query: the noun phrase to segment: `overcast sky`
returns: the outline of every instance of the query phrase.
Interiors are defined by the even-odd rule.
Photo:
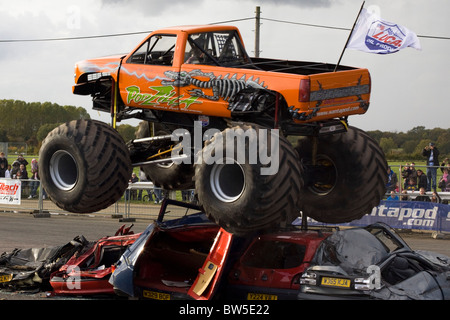
[[[262,18],[345,28],[351,28],[363,0],[189,0],[151,1],[139,0],[122,0],[32,1],[20,0],[12,1],[0,0],[0,40],[41,39],[101,35],[155,30],[162,27],[191,24],[202,24],[255,17],[255,7],[260,5]],[[425,126],[428,130],[437,127],[450,128],[448,92],[450,88],[450,40],[419,37],[423,51],[408,48],[391,55],[377,55],[347,49],[340,64],[367,68],[371,71],[372,85],[371,105],[367,114],[349,117],[350,124],[367,131],[374,130],[405,132],[417,126]],[[130,52],[146,35],[140,34],[130,36],[64,41],[28,42],[0,42],[0,99],[14,99],[29,102],[38,101],[85,107],[94,119],[100,118],[98,111],[91,110],[91,99],[87,96],[72,95],[74,64],[81,60],[105,55]],[[262,20],[260,52],[261,57],[336,63],[348,36],[348,31],[312,27]],[[450,0],[366,0],[365,8],[376,12],[385,20],[403,25],[418,35],[450,37]],[[255,23],[253,19],[230,23],[239,27],[250,55],[254,55],[254,35]],[[110,119],[103,114],[100,119],[106,121]]]

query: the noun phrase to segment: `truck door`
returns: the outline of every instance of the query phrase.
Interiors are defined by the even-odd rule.
[[[209,254],[206,259],[203,265],[199,270],[198,276],[189,290],[188,294],[195,299],[200,300],[206,300],[212,297],[222,275],[223,268],[227,258],[232,238],[232,235],[221,228],[218,233]]]
[[[120,69],[119,80],[119,88],[121,97],[124,103],[128,106],[142,108],[176,111],[179,106],[179,88],[174,85],[173,81],[179,78],[179,68],[173,63],[177,41],[177,36],[172,34],[156,34],[151,36],[146,40],[133,52],[124,59]]]

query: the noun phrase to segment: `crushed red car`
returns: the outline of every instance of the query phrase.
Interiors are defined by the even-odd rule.
[[[308,266],[321,242],[331,234],[330,232],[323,232],[319,230],[301,231],[303,230],[295,230],[268,234],[266,234],[256,237],[228,275],[227,298],[243,300],[279,300],[296,299],[300,286],[300,278],[302,274]]]
[[[126,228],[124,224],[114,236],[104,237],[85,246],[82,251],[76,253],[62,266],[57,271],[52,273],[50,277],[50,284],[53,289],[53,294],[58,295],[89,295],[114,294],[113,288],[108,281],[116,263],[129,245],[131,245],[140,235],[140,233],[136,234],[130,230],[132,226]]]

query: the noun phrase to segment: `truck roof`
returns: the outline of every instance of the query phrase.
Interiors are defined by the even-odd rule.
[[[169,32],[173,33],[175,31],[180,31],[190,33],[195,33],[213,31],[219,31],[224,30],[222,31],[231,30],[238,30],[237,27],[228,25],[220,25],[222,26],[214,25],[183,25],[181,26],[174,26],[156,30],[154,32],[162,33],[165,32]]]

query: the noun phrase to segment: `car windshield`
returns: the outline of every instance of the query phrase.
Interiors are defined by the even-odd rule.
[[[186,45],[185,58],[185,63],[192,64],[222,65],[227,66],[237,66],[246,64],[250,62],[248,55],[243,47],[236,31],[232,30],[233,31],[210,32],[191,34]]]
[[[400,249],[404,247],[404,244],[400,242],[398,238],[393,234],[389,233],[385,228],[379,227],[372,227],[371,226],[364,228],[367,230],[379,240],[384,246],[388,252],[392,252]]]

